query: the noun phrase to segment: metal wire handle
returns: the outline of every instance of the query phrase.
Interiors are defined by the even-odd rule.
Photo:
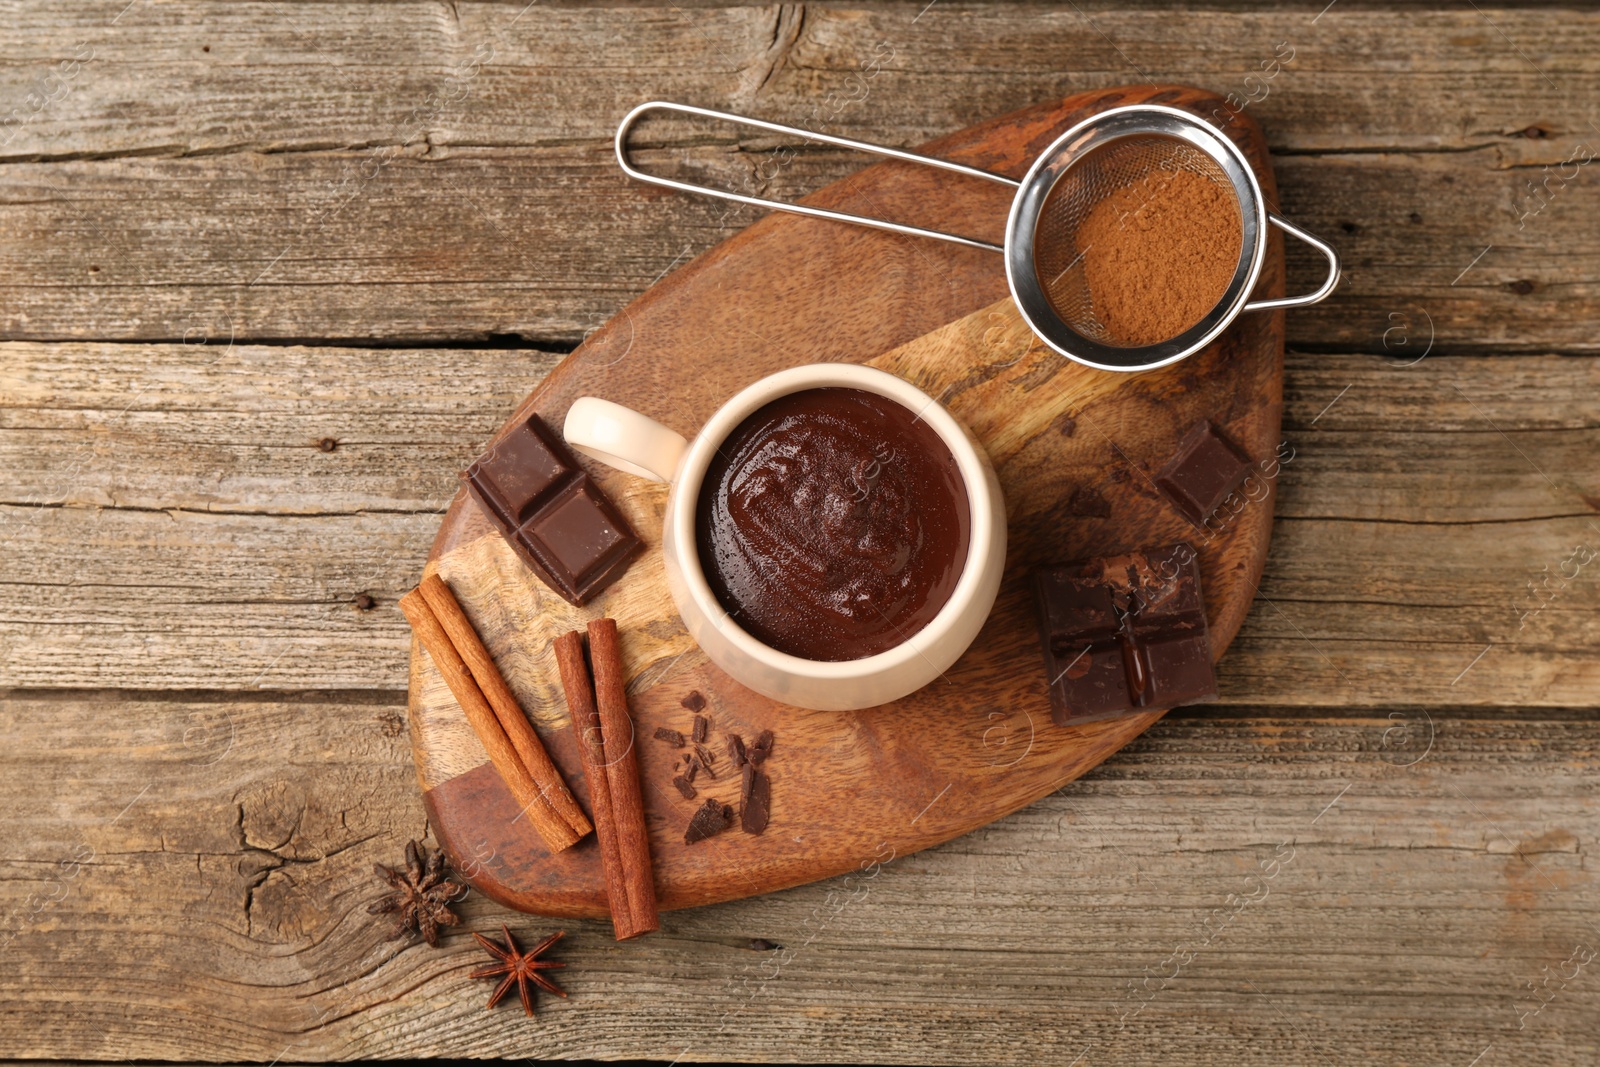
[[[701,117],[718,119],[779,133],[791,134],[855,150],[928,166],[998,183],[1014,189],[1020,185],[1015,180],[980,169],[907,151],[694,106],[654,100],[636,107],[625,116],[615,133],[615,148],[618,162],[624,172],[634,179],[659,186],[813,217],[830,219],[910,235],[932,238],[1004,254],[1004,246],[941,231],[926,229],[877,218],[799,204],[745,195],[715,188],[646,174],[629,164],[626,137],[637,120],[650,110],[668,110]]]
[[[1273,212],[1268,212],[1267,217],[1269,222],[1289,234],[1310,245],[1327,259],[1329,264],[1329,273],[1322,286],[1313,292],[1306,295],[1263,300],[1247,303],[1241,311],[1257,311],[1269,309],[1306,306],[1318,303],[1330,294],[1338,284],[1341,276],[1341,269],[1338,256],[1333,248],[1317,237]]]

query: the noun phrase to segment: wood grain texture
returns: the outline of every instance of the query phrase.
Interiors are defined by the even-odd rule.
[[[482,958],[466,930],[497,932],[504,911],[474,894],[441,949],[388,942],[363,907],[381,891],[370,864],[396,862],[406,838],[423,833],[400,706],[310,697],[182,701],[71,693],[0,699],[0,794],[13,831],[0,879],[6,966],[0,976],[6,1051],[20,1057],[285,1060],[420,1056],[591,1057],[1019,1064],[1066,1063],[1091,1044],[1090,1063],[1199,1065],[1358,1062],[1468,1063],[1492,1042],[1503,1063],[1554,1065],[1592,1060],[1600,996],[1588,968],[1518,1029],[1543,967],[1559,968],[1577,943],[1595,946],[1600,887],[1587,853],[1600,830],[1595,721],[1587,716],[1378,708],[1365,715],[1286,714],[1269,708],[1188,710],[1170,715],[1090,775],[990,827],[847,881],[839,879],[744,902],[666,914],[660,935],[618,947],[604,921],[564,921],[567,1001],[543,1000],[537,1018],[482,1010],[489,986],[464,977]],[[511,924],[529,935],[552,927],[525,917]],[[1172,976],[1175,949],[1194,956]]]
[[[983,445],[1000,479],[1009,525],[1001,593],[973,646],[940,678],[904,699],[854,713],[811,712],[763,697],[728,679],[695,646],[673,608],[660,551],[665,486],[606,470],[596,478],[644,542],[647,557],[583,609],[567,604],[527,572],[475,504],[460,496],[443,521],[430,564],[456,591],[525,707],[562,708],[551,643],[589,617],[610,616],[622,630],[631,705],[638,738],[689,724],[681,702],[690,691],[707,698],[718,752],[726,732],[779,737],[767,769],[776,795],[772,823],[760,837],[729,832],[691,845],[683,833],[696,806],[669,785],[678,751],[646,739],[638,746],[657,895],[663,908],[691,907],[757,894],[867,867],[888,851],[901,856],[969,831],[1048,793],[1090,769],[1155,719],[1160,711],[1070,729],[1053,726],[1027,575],[1037,567],[1186,540],[1197,550],[1213,658],[1220,658],[1252,602],[1270,537],[1275,478],[1256,477],[1257,498],[1202,532],[1173,508],[1151,480],[1193,424],[1211,419],[1264,471],[1281,441],[1282,312],[1243,316],[1217,341],[1181,364],[1138,376],[1081,368],[1038,343],[1007,296],[992,300],[1002,270],[997,256],[969,248],[915,248],[917,268],[907,273],[905,237],[785,214],[767,219],[687,265],[630,305],[564,361],[518,409],[508,427],[534,412],[558,427],[576,395],[594,395],[640,409],[688,436],[730,395],[768,373],[820,360],[860,361],[903,378],[943,404]],[[468,842],[484,836],[506,865],[473,876],[473,886],[511,907],[546,915],[604,916],[611,880],[593,843],[554,854],[523,820],[498,775],[473,767],[448,780],[423,780],[433,831],[453,857],[469,856]],[[1133,87],[1086,94],[1002,116],[940,140],[933,153],[1019,178],[1041,149],[1090,114],[1123,104],[1154,103],[1205,111],[1221,100],[1183,87]],[[950,183],[938,172],[894,162],[870,167],[806,201],[838,208],[904,215]],[[427,662],[410,701],[414,742],[424,771],[437,767],[432,733],[451,754],[463,751],[455,701],[438,707]],[[992,190],[945,189],[949,212],[937,225],[960,233],[997,208]],[[1270,196],[1273,180],[1258,130],[1241,122],[1233,134]],[[1257,293],[1282,294],[1282,247],[1270,244]],[[737,776],[724,760],[720,787],[699,779],[700,793],[729,804],[739,800]],[[1098,492],[1104,516],[1076,516],[1068,503],[1079,490]],[[618,355],[619,337],[649,356],[648,361]],[[874,293],[871,280],[897,276],[895,288]]]
[[[32,10],[0,46],[0,93],[19,109],[0,129],[4,159],[117,154],[218,154],[233,150],[303,150],[405,142],[510,146],[607,137],[619,115],[641,100],[685,92],[728,102],[769,104],[792,119],[815,112],[849,136],[913,143],[1046,98],[1126,83],[1134,73],[1157,80],[1193,81],[1258,99],[1263,59],[1287,59],[1260,100],[1274,151],[1455,149],[1500,142],[1510,158],[1553,148],[1508,140],[1541,120],[1550,138],[1583,138],[1582,110],[1562,109],[1600,87],[1600,20],[1592,10],[1514,5],[1390,10],[1342,4],[1319,20],[1317,5],[1277,9],[1244,2],[1175,10],[1161,4],[1085,4],[1075,8],[1024,2],[911,4],[585,3],[388,0],[378,20],[363,3],[304,0],[216,5],[184,0],[125,9],[126,0],[88,0],[68,8]],[[875,72],[873,98],[868,107],[852,75]],[[67,77],[47,80],[42,75],[91,51]]]
[[[510,335],[542,343],[574,344],[662,275],[753,222],[757,214],[625,185],[607,141],[578,148],[445,148],[398,156],[336,212],[335,191],[364,157],[305,153],[11,165],[0,168],[0,226],[17,237],[0,251],[0,277],[14,297],[0,313],[0,335],[10,338],[109,338],[177,341],[202,335],[271,340],[362,339],[419,344]],[[1543,181],[1540,169],[1506,169],[1494,150],[1434,154],[1358,153],[1279,159],[1283,213],[1334,242],[1346,259],[1345,282],[1329,302],[1288,317],[1289,343],[1385,353],[1403,314],[1442,351],[1595,350],[1590,323],[1600,312],[1600,233],[1587,169],[1524,224],[1518,208],[1528,180]],[[651,169],[745,188],[753,166],[778,170],[763,192],[793,198],[858,170],[854,154],[807,152],[783,168],[728,143],[641,152]],[[1320,265],[1293,248],[1288,270],[1296,290],[1315,288]],[[979,235],[997,239],[1004,221],[998,217]]]
[[[0,337],[78,340],[0,346],[0,684],[51,687],[0,696],[0,799],[10,833],[0,856],[0,1049],[25,1058],[287,1061],[403,1056],[623,1057],[867,1062],[1254,1065],[1293,1063],[1572,1064],[1597,1059],[1595,971],[1541,988],[1580,942],[1593,946],[1598,591],[1590,568],[1537,602],[1526,591],[1598,532],[1594,363],[1551,353],[1595,353],[1595,170],[1562,164],[1595,143],[1596,13],[1591,7],[1302,5],[1033,3],[653,4],[84,0],[68,5],[0,2]],[[856,878],[668,916],[665,935],[616,950],[603,923],[577,921],[560,949],[573,995],[529,1023],[512,1011],[486,1015],[464,931],[437,953],[380,942],[361,910],[376,891],[369,869],[427,830],[405,741],[406,633],[393,599],[413,582],[459,469],[557,359],[537,351],[372,348],[399,340],[576,342],[655,280],[756,217],[625,185],[609,157],[609,129],[629,105],[655,95],[744,110],[904,146],[1041,99],[1151,76],[1237,92],[1283,41],[1296,55],[1249,111],[1263,123],[1290,214],[1338,243],[1350,272],[1333,302],[1291,315],[1277,531],[1259,599],[1221,667],[1225,706],[1169,716],[1090,775],[990,827]],[[858,159],[815,149],[777,167],[766,141],[653,127],[649,164],[796,196],[853,172]],[[1251,877],[1287,838],[1298,850],[1259,903]],[[496,934],[503,910],[474,896],[468,926]],[[245,341],[331,338],[346,348],[251,347]],[[234,339],[233,348],[92,341]],[[92,47],[65,82],[50,74]],[[1291,250],[1291,285],[1312,269]]]
[[[407,689],[408,632],[394,602],[414,581],[462,470],[554,358],[538,353],[496,351],[308,349],[236,345],[222,354],[204,346],[0,344],[0,539],[9,563],[0,626],[0,681],[9,686],[127,686],[150,689]],[[1529,596],[1581,542],[1600,548],[1600,479],[1592,461],[1600,442],[1590,399],[1600,391],[1600,367],[1582,358],[1427,357],[1421,360],[1289,353],[1283,438],[1295,452],[1280,474],[1276,534],[1257,604],[1218,674],[1224,701],[1272,706],[1372,706],[1391,701],[1431,705],[1588,707],[1600,680],[1600,622],[1592,567],[1552,596]],[[1452,681],[1491,640],[1496,646],[1453,686]],[[378,601],[367,613],[351,604],[364,591]],[[323,434],[340,440],[332,454],[315,447]]]
[[[1,46],[0,83],[23,116],[1,130],[0,226],[0,284],[7,288],[0,337],[171,339],[233,330],[239,338],[433,340],[513,335],[573,343],[667,271],[758,217],[629,185],[611,159],[610,134],[626,109],[650,97],[681,98],[905,146],[1013,108],[1137,79],[1186,81],[1247,98],[1279,157],[1285,211],[1344,251],[1347,282],[1329,303],[1288,316],[1289,342],[1383,352],[1396,313],[1429,320],[1441,346],[1488,351],[1594,350],[1592,322],[1600,313],[1600,214],[1586,167],[1600,140],[1580,102],[1595,95],[1600,14],[1520,8],[1382,11],[1341,4],[1329,11],[1125,10],[1002,4],[917,6],[649,6],[386,3],[382,20],[357,3],[140,4],[110,25],[124,5],[114,1],[36,13]],[[786,163],[727,129],[660,124],[647,163],[790,198],[854,172],[859,158],[812,148]],[[96,53],[58,86],[49,73],[82,45]],[[1316,265],[1291,249],[1290,278],[1312,279]],[[1260,67],[1293,54],[1269,82]]]

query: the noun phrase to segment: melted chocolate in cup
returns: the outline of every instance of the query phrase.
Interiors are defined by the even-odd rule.
[[[733,620],[759,641],[779,651],[811,660],[838,661],[866,658],[901,644],[933,620],[953,592],[966,563],[970,532],[970,506],[956,461],[938,433],[897,401],[862,389],[828,387],[800,391],[772,401],[749,416],[728,436],[709,465],[697,502],[696,523],[700,561],[711,589]]]

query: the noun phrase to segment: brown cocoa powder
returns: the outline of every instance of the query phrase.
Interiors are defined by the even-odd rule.
[[[1167,341],[1195,324],[1220,301],[1237,266],[1241,241],[1241,222],[1236,199],[1228,187],[1186,169],[1154,170],[1142,179],[1114,191],[1089,211],[1076,237],[1083,256],[1084,279],[1106,342],[1121,346],[1139,346]]]

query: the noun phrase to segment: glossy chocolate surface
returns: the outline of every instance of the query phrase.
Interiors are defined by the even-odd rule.
[[[697,502],[696,523],[701,563],[711,588],[732,618],[758,640],[778,650],[808,659],[832,661],[858,659],[888,650],[922,629],[948,600],[966,563],[971,510],[955,459],[938,434],[907,407],[878,394],[850,388],[816,388],[781,397],[753,413],[727,437],[709,467]]]

